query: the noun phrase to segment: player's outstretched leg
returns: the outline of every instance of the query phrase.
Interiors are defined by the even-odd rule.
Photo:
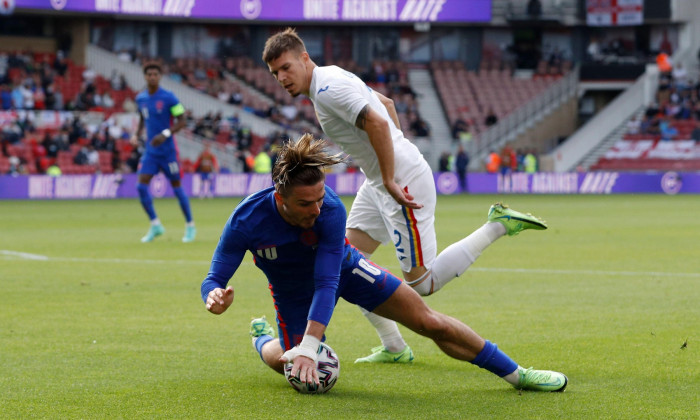
[[[161,225],[163,224],[157,223],[159,224],[152,224],[149,229],[147,233],[144,237],[140,238],[142,243],[147,243],[152,241],[157,237],[163,235],[165,232],[165,228]]]
[[[356,359],[354,363],[410,363],[415,359],[411,348],[407,344],[402,351],[394,353],[389,351],[383,346],[373,347],[371,355],[361,358]]]
[[[526,214],[514,210],[499,202],[491,206],[488,213],[488,222],[500,222],[506,229],[507,235],[512,236],[516,235],[522,231],[527,229],[542,230],[548,229],[546,222],[539,218],[528,213]]]

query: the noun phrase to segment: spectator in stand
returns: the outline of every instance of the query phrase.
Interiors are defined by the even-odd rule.
[[[56,57],[53,64],[53,68],[59,76],[65,76],[68,66],[68,64],[63,51],[59,51],[56,53]]]
[[[86,146],[82,146],[79,150],[74,157],[73,162],[74,164],[79,165],[84,165],[88,164],[88,150]]]
[[[586,50],[588,59],[594,62],[598,62],[602,59],[601,48],[598,40],[596,37],[592,37]]]
[[[692,139],[697,142],[700,142],[700,121],[696,120],[695,122],[695,126],[692,131],[691,134],[691,139]]]
[[[216,156],[211,151],[210,144],[206,143],[204,149],[195,163],[194,168],[196,172],[200,175],[201,183],[199,194],[199,198],[203,199],[208,197],[212,199],[213,195],[212,182],[215,174],[219,172],[219,165]]]
[[[468,192],[467,174],[467,170],[469,163],[469,157],[464,148],[460,143],[457,152],[455,159],[456,172],[458,176],[461,190],[464,193]]]
[[[447,152],[443,152],[440,157],[439,162],[439,172],[449,172],[450,159],[450,154]]]
[[[641,122],[635,117],[637,116],[634,116],[627,121],[626,128],[627,134],[634,135],[639,134],[641,126]]]
[[[253,168],[255,173],[271,173],[272,167],[272,161],[269,152],[269,146],[267,145],[261,149],[259,153],[255,156],[254,160],[254,164]]]
[[[9,165],[9,169],[8,174],[14,176],[21,175],[24,171],[20,160],[18,156],[12,155],[8,157]]]
[[[92,144],[88,144],[87,147],[87,165],[92,166],[99,170],[100,158],[99,153]]]
[[[22,91],[22,85],[17,83],[13,89],[11,94],[12,100],[12,105],[15,110],[24,109],[24,95]]]
[[[530,18],[537,19],[541,16],[542,12],[542,3],[538,0],[529,0],[527,4],[527,13]]]
[[[3,110],[8,110],[12,108],[12,93],[7,84],[2,84],[0,87],[0,98]]]
[[[537,159],[535,155],[534,150],[529,150],[531,151],[528,151],[524,158],[523,163],[524,161],[524,171],[527,173],[532,173],[530,174],[537,172],[538,168],[537,167]]]
[[[493,108],[489,108],[484,122],[487,127],[495,125],[498,121],[498,118]]]
[[[115,107],[115,102],[110,93],[109,92],[105,92],[102,96],[102,106],[107,109],[111,109]]]
[[[494,174],[499,172],[501,167],[501,155],[494,150],[493,149],[489,155],[488,154],[486,165],[486,169],[488,173]]]
[[[503,175],[509,174],[513,172],[513,166],[517,164],[515,153],[509,145],[505,145],[501,152],[501,161],[500,170]]]
[[[138,169],[138,165],[140,161],[141,157],[141,151],[139,147],[134,147],[131,152],[125,163],[127,167],[131,173],[136,173]]]
[[[414,135],[416,137],[430,137],[430,128],[427,122],[423,119],[417,114],[415,114],[415,118],[411,124],[410,130]]]
[[[665,119],[662,119],[659,124],[661,137],[661,140],[665,141],[669,141],[679,134],[678,130],[669,123],[669,120]]]
[[[452,127],[452,136],[454,140],[460,140],[462,137],[463,133],[467,133],[469,130],[469,126],[467,122],[460,118],[458,118],[454,123]]]

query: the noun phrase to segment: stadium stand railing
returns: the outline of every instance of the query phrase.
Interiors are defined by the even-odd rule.
[[[655,65],[648,65],[646,72],[639,77],[634,84],[608,104],[605,108],[588,121],[563,143],[551,151],[549,155],[553,162],[553,169],[557,172],[564,172],[576,170],[590,153],[594,153],[605,141],[608,136],[626,120],[636,112],[641,104],[649,103],[653,98],[658,85],[658,71]]]

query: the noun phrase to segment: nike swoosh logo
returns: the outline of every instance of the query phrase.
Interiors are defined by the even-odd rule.
[[[327,86],[318,90],[317,94],[319,94],[329,89],[329,85],[327,85]]]
[[[555,382],[545,383],[541,384],[541,386],[561,386],[562,384],[562,380],[561,378],[557,378]]]
[[[404,354],[401,355],[397,357],[394,357],[393,359],[395,362],[401,359],[404,355]]]
[[[511,216],[509,215],[505,215],[503,216],[497,217],[497,219],[501,219],[504,218],[508,220],[511,220]]]

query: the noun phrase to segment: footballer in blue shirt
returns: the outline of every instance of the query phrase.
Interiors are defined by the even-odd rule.
[[[279,373],[283,373],[284,362],[293,362],[291,374],[306,383],[320,383],[316,367],[318,346],[325,338],[325,331],[340,297],[369,311],[400,323],[417,333],[430,338],[448,355],[456,359],[466,361],[497,374],[516,388],[543,391],[564,391],[568,381],[565,375],[558,372],[522,368],[492,343],[480,337],[469,327],[456,319],[432,310],[415,290],[395,276],[367,259],[345,239],[346,210],[338,196],[326,185],[323,168],[341,162],[340,156],[330,156],[324,152],[325,143],[306,134],[297,143],[287,142],[280,151],[272,175],[274,186],[249,196],[240,203],[227,221],[212,259],[209,272],[201,285],[201,296],[208,312],[222,314],[233,303],[234,289],[228,283],[238,268],[247,250],[253,254],[255,264],[267,277],[274,303],[279,339],[274,339],[274,331],[264,318],[252,320],[251,331],[254,346],[264,363]]]
[[[136,101],[140,117],[139,127],[132,138],[132,143],[137,145],[144,126],[146,127],[145,151],[140,162],[138,171],[139,177],[137,187],[141,203],[150,220],[151,224],[148,232],[140,241],[145,242],[150,242],[164,233],[165,229],[155,211],[149,187],[152,177],[162,171],[169,180],[186,220],[185,232],[182,242],[192,242],[197,234],[191,211],[189,200],[181,185],[181,167],[179,163],[177,145],[172,136],[186,125],[185,115],[185,109],[173,93],[160,87],[162,72],[160,65],[152,63],[144,66],[144,75],[147,88],[136,96]]]

